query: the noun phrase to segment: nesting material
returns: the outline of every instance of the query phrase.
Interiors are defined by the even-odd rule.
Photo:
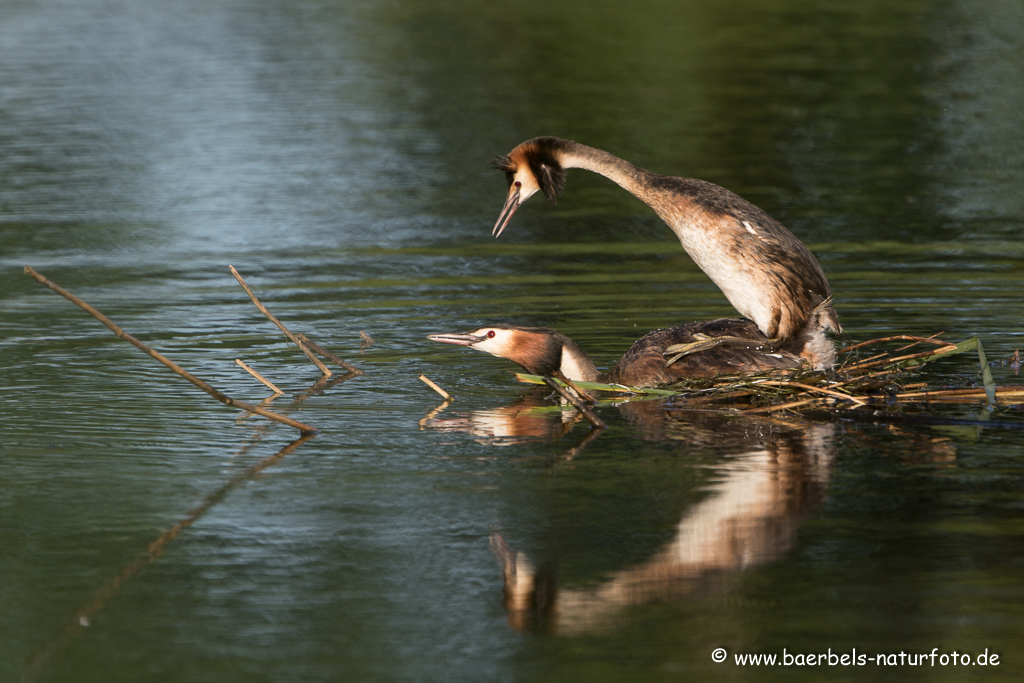
[[[745,414],[826,409],[840,410],[883,406],[942,403],[986,403],[992,408],[998,403],[1024,402],[1024,387],[996,387],[980,341],[975,337],[959,343],[952,343],[932,337],[897,335],[849,345],[839,350],[840,364],[828,371],[771,372],[756,375],[730,376],[688,381],[654,389],[581,382],[576,384],[587,390],[616,393],[618,397],[638,396],[670,398],[674,407],[726,410]],[[978,353],[980,382],[971,386],[931,386],[919,373],[921,366],[934,360],[972,351]],[[540,383],[542,378],[518,373],[516,378],[527,383]]]

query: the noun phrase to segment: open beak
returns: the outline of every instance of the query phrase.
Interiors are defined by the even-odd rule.
[[[444,343],[465,346],[470,346],[484,340],[485,337],[468,334],[432,334],[427,336],[428,340]]]
[[[520,189],[517,184],[510,186],[510,191],[496,223],[492,231],[492,235],[496,237],[500,235],[503,231],[516,211],[519,205]]]

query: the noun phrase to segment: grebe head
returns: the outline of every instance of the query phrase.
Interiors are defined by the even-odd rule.
[[[469,333],[449,334],[433,334],[426,336],[429,340],[468,347],[510,360],[518,364],[532,374],[549,375],[562,369],[563,359],[563,345],[568,338],[549,328],[523,327],[496,325],[480,328]]]
[[[554,137],[541,137],[527,141],[517,146],[506,157],[500,157],[494,161],[494,166],[505,173],[509,188],[505,203],[492,232],[494,236],[500,235],[519,206],[540,190],[554,204],[565,183],[565,171],[560,161],[564,141]]]
[[[430,340],[445,343],[465,346],[503,358],[508,358],[508,353],[513,352],[515,345],[514,338],[517,332],[514,328],[497,326],[480,328],[468,333],[451,333],[433,334],[426,336]]]

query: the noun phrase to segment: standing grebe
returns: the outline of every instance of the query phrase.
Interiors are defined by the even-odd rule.
[[[777,369],[793,369],[805,363],[798,354],[782,350],[771,352],[765,349],[769,341],[751,321],[737,318],[723,318],[652,331],[633,344],[607,375],[600,373],[591,359],[572,339],[550,328],[495,325],[481,328],[469,333],[427,335],[429,340],[465,346],[513,361],[532,374],[543,375],[559,374],[572,381],[607,382],[636,387],[653,387],[691,378],[704,378],[727,374],[747,374]],[[750,348],[722,345],[712,347],[697,354],[685,355],[670,366],[666,361],[666,351],[674,345],[698,344],[706,339],[724,336],[745,340]]]
[[[539,190],[553,203],[564,186],[566,168],[583,168],[607,177],[650,206],[676,234],[686,252],[720,289],[740,314],[752,320],[766,339],[763,347],[798,355],[816,370],[835,365],[835,347],[824,331],[842,333],[837,315],[831,303],[829,286],[817,260],[799,239],[767,213],[726,189],[703,180],[658,175],[601,150],[557,137],[538,137],[519,144],[506,156],[495,160],[495,166],[506,173],[509,188],[506,201],[492,233],[500,235],[519,206]],[[669,353],[688,353],[720,343],[744,343],[731,332],[726,332],[718,343],[698,337],[696,345],[675,343],[665,350]]]

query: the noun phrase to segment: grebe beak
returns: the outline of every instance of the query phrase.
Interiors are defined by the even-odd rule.
[[[515,183],[510,188],[508,196],[496,223],[492,231],[492,235],[496,237],[500,235],[503,231],[516,211],[519,205],[520,190],[519,183]]]
[[[427,339],[433,341],[464,346],[471,346],[486,339],[486,337],[469,334],[453,334],[435,334],[427,335]]]

